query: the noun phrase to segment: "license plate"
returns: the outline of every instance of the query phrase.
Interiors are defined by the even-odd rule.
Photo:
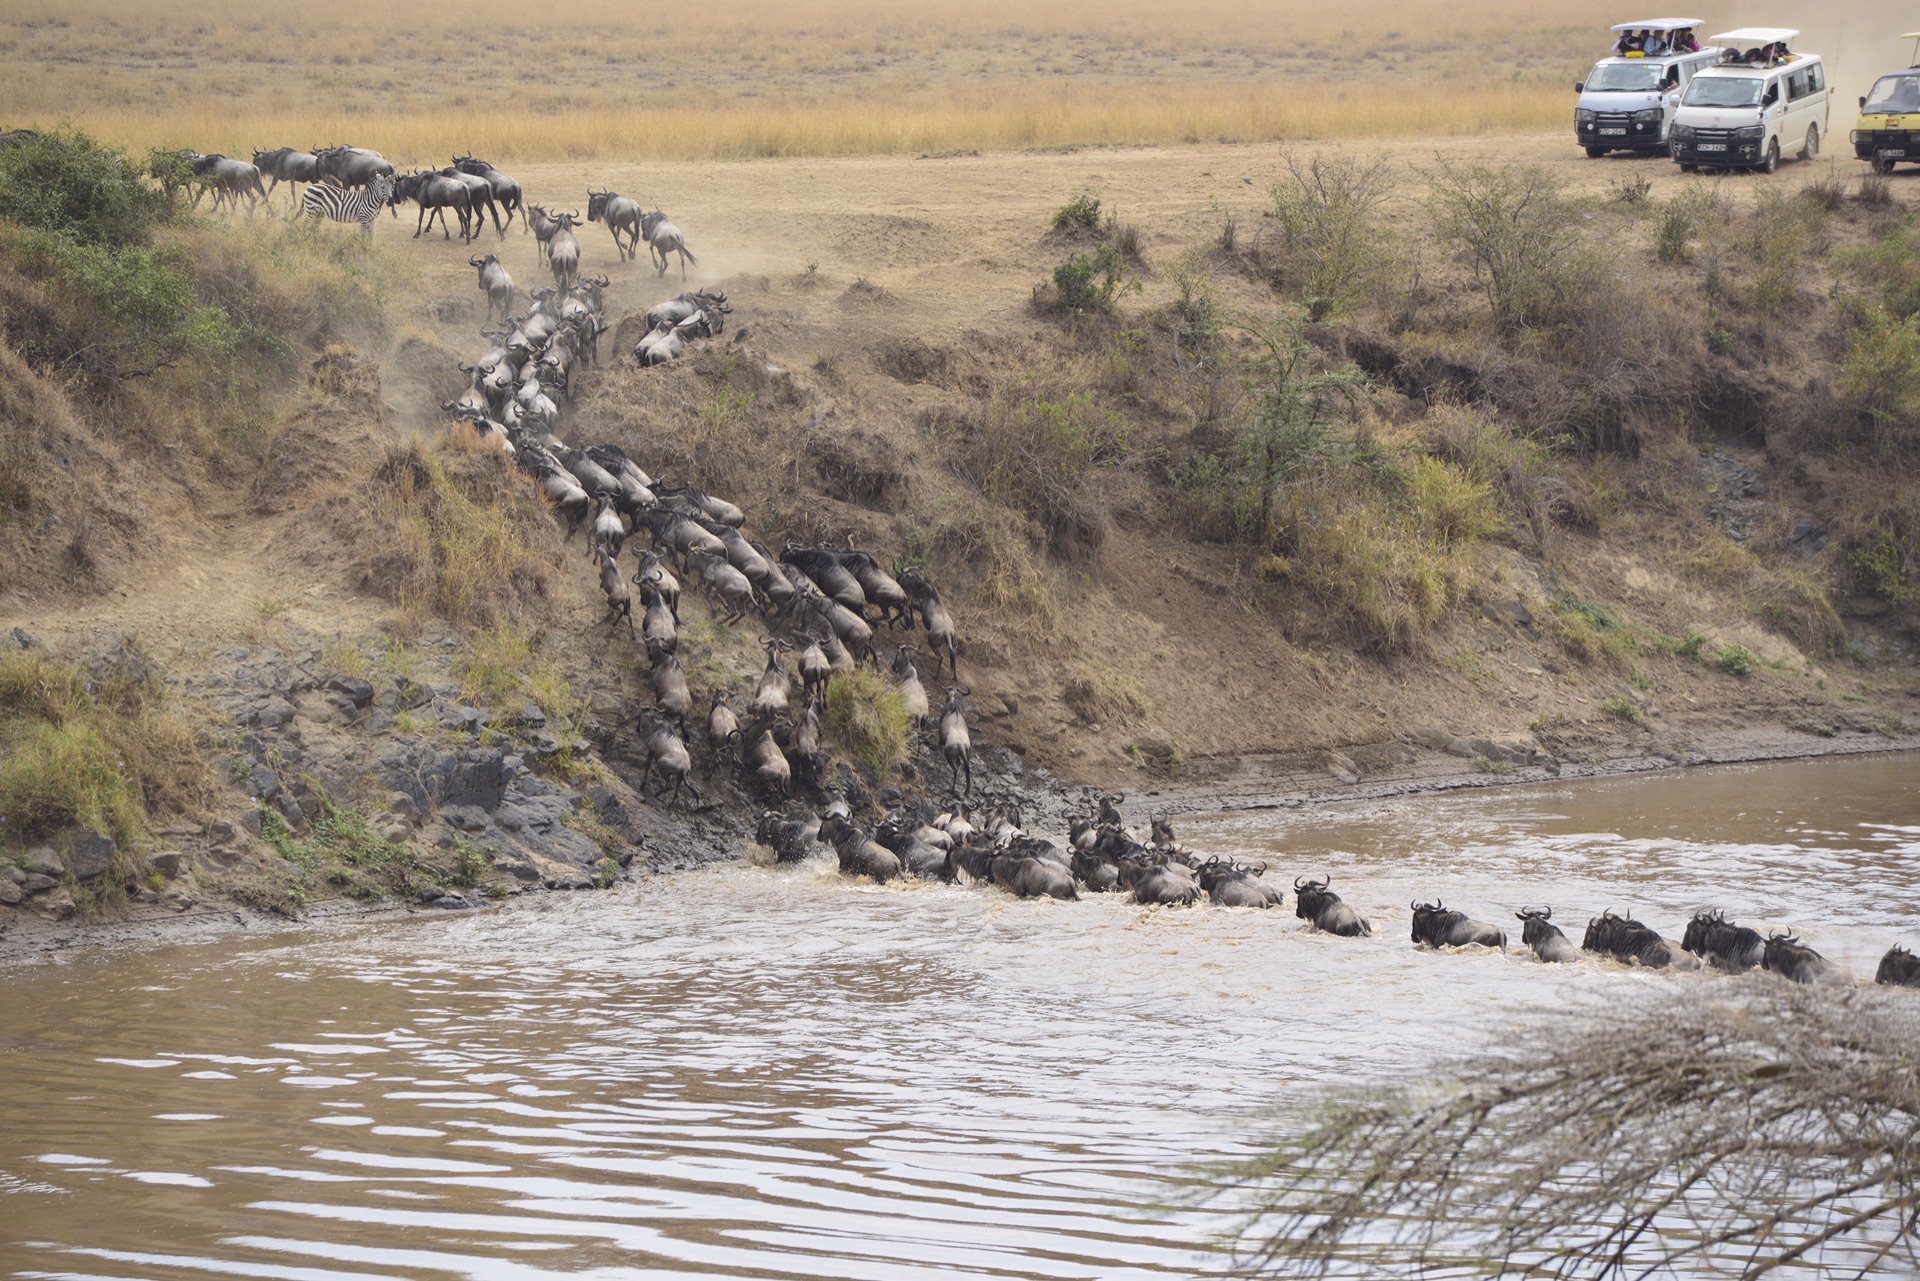
[[[1876,151],[1876,156],[1880,158],[1905,158],[1907,153],[1904,149],[1898,150],[1886,149]]]
[[[1625,128],[1602,128],[1599,132],[1603,135],[1623,135],[1627,132]]]
[[[1723,143],[1701,143],[1697,149],[1701,151],[1727,151],[1727,144]]]

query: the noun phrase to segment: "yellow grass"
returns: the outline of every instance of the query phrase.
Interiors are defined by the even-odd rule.
[[[285,144],[305,148],[345,140],[380,149],[400,163],[435,163],[466,149],[498,159],[683,159],[1039,148],[1073,145],[1498,133],[1561,126],[1570,107],[1569,83],[1602,49],[1601,23],[1571,0],[1413,1],[1364,9],[1299,0],[1059,0],[1037,3],[1006,0],[741,0],[721,6],[631,4],[628,0],[475,0],[455,6],[411,0],[319,0],[297,7],[231,0],[0,0],[0,124],[72,123],[123,146],[186,145],[232,153]],[[1488,56],[1489,32],[1520,55]]]

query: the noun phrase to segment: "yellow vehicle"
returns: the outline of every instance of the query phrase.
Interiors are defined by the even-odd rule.
[[[1861,115],[1850,136],[1858,159],[1870,162],[1875,173],[1891,173],[1896,163],[1907,161],[1920,163],[1920,32],[1902,34],[1901,39],[1916,41],[1910,68],[1879,77],[1868,94],[1859,99]]]

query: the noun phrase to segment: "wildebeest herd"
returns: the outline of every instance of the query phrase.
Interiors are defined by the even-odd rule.
[[[1116,797],[1100,798],[1095,812],[1071,819],[1065,846],[1027,833],[1016,802],[993,803],[977,827],[963,801],[945,809],[890,788],[875,799],[845,763],[836,768],[826,745],[824,698],[833,675],[881,665],[879,633],[926,630],[934,678],[946,670],[956,682],[935,706],[921,677],[919,649],[903,639],[885,665],[889,683],[947,766],[955,798],[972,793],[973,750],[952,619],[935,587],[918,569],[884,569],[872,554],[851,546],[786,544],[778,555],[743,533],[747,513],[724,498],[651,476],[615,445],[569,446],[557,432],[576,372],[595,363],[609,278],[580,276],[579,214],[526,204],[519,182],[468,155],[440,170],[400,174],[381,156],[361,148],[257,152],[252,163],[189,152],[156,155],[155,177],[213,194],[216,208],[256,207],[282,182],[307,185],[299,209],[369,229],[379,210],[409,199],[419,207],[416,238],[454,212],[464,244],[481,235],[489,217],[501,237],[516,216],[534,234],[554,285],[522,292],[495,255],[468,258],[487,301],[487,352],[462,369],[470,385],[443,409],[493,442],[535,484],[572,534],[583,531],[611,617],[645,647],[654,700],[637,715],[643,792],[657,772],[662,796],[702,798],[688,741],[695,704],[677,653],[683,580],[707,593],[715,619],[732,625],[754,617],[768,658],[751,691],[712,690],[702,730],[709,771],[735,772],[742,788],[783,804],[762,813],[756,835],[778,863],[801,863],[829,845],[843,873],[884,881],[905,877],[993,885],[1022,898],[1077,899],[1081,893],[1122,893],[1141,905],[1283,907],[1286,893],[1265,881],[1266,865],[1195,854],[1176,843],[1169,819],[1155,817],[1146,842],[1122,822]],[[1590,920],[1577,947],[1552,921],[1551,908],[1521,908],[1521,943],[1544,963],[1570,963],[1590,954],[1653,969],[1767,970],[1799,983],[1850,983],[1844,971],[1787,932],[1762,935],[1709,910],[1692,918],[1678,943],[1635,919],[1606,911]],[[650,309],[635,357],[643,366],[662,364],[723,330],[731,310],[724,291],[695,289]],[[607,225],[622,264],[646,241],[657,276],[696,261],[671,221],[614,192],[588,190],[587,221]],[[1429,948],[1507,947],[1507,932],[1438,901],[1412,903],[1411,941]],[[1322,878],[1293,881],[1295,916],[1328,935],[1369,937],[1373,927]],[[1879,963],[1876,983],[1920,989],[1920,958],[1896,944]],[[631,583],[619,564],[628,541],[644,530],[650,547],[635,545]],[[787,653],[796,653],[801,689],[797,713]]]

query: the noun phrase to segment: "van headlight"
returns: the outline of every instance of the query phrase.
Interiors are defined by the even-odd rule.
[[[1591,124],[1596,120],[1597,114],[1593,109],[1577,108],[1575,114],[1576,124]]]
[[[1765,135],[1765,127],[1761,125],[1755,125],[1735,129],[1730,132],[1729,136],[1732,141],[1760,141]]]
[[[1849,139],[1851,144],[1857,145],[1866,140],[1866,136],[1865,131],[1856,129],[1850,132]]]
[[[1695,134],[1695,128],[1682,124],[1676,123],[1670,127],[1670,137],[1674,139],[1691,139]]]
[[[1635,125],[1659,124],[1663,116],[1663,110],[1658,107],[1639,111],[1633,113],[1632,120]]]

